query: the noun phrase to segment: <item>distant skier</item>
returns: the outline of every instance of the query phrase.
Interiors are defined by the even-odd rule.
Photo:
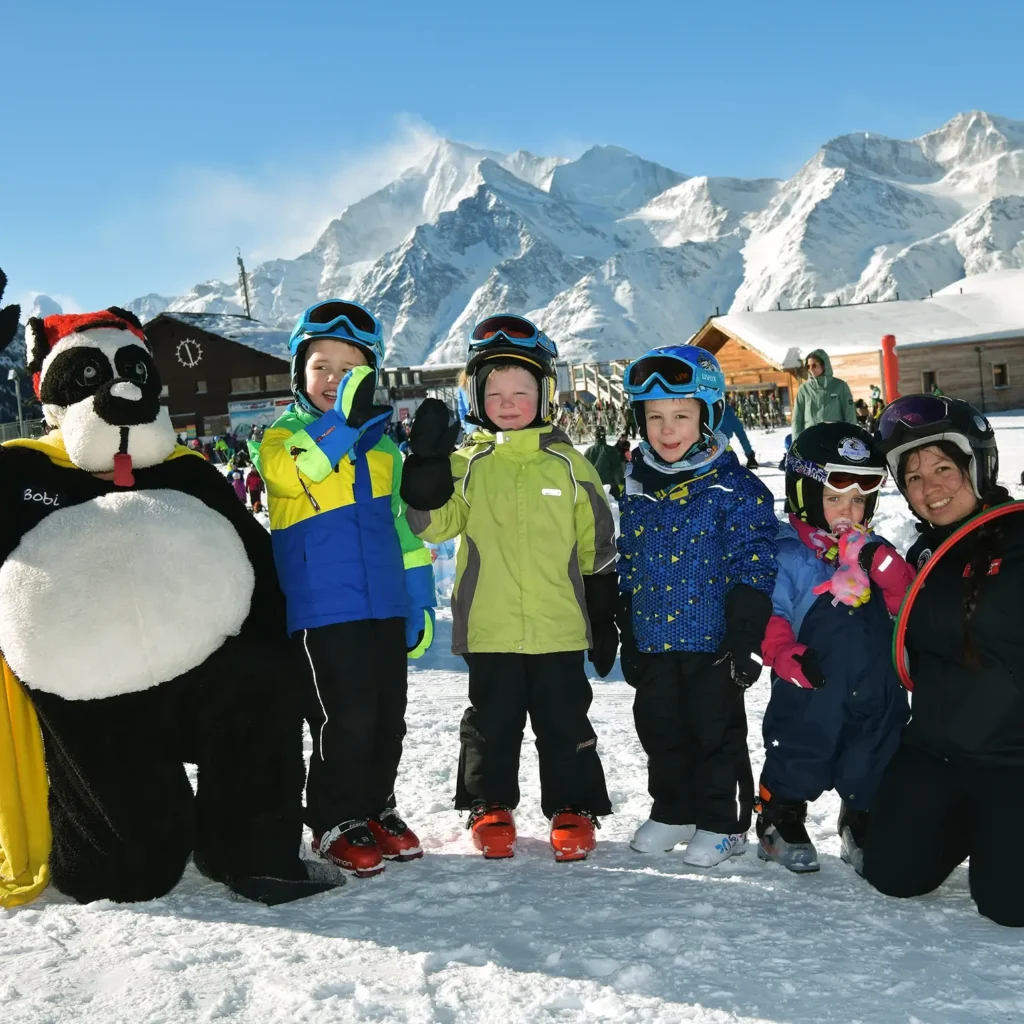
[[[826,422],[845,422],[856,425],[856,416],[852,394],[846,382],[834,376],[830,359],[824,349],[816,349],[808,355],[805,362],[808,378],[801,385],[797,393],[792,420],[792,436],[795,441],[803,430],[815,424]]]
[[[842,423],[829,423],[808,427],[790,447],[786,476],[788,518],[779,531],[778,575],[773,595],[773,612],[763,644],[764,663],[772,668],[772,694],[762,723],[766,757],[759,788],[757,831],[761,859],[777,861],[796,873],[819,870],[818,856],[805,828],[807,804],[834,787],[843,799],[838,825],[843,858],[859,869],[869,813],[881,776],[897,747],[909,713],[906,697],[891,662],[892,620],[914,574],[894,548],[868,531],[880,489],[886,477],[886,462],[868,432]]]
[[[595,442],[584,452],[584,456],[596,469],[604,485],[608,486],[612,497],[619,498],[623,492],[626,459],[617,447],[607,444],[606,429],[602,424],[595,428]]]
[[[745,467],[750,470],[755,470],[759,468],[754,452],[743,426],[732,405],[727,400],[722,418],[721,431],[729,440],[734,436],[738,439],[746,458]]]

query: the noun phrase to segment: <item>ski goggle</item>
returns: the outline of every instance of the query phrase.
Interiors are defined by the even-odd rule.
[[[510,314],[499,314],[487,318],[476,325],[470,337],[469,348],[471,352],[499,344],[506,343],[516,347],[527,349],[539,348],[553,358],[557,358],[557,348],[554,342],[531,322],[525,318]]]
[[[679,357],[669,355],[646,356],[628,365],[623,376],[623,389],[630,396],[641,396],[652,390],[659,384],[668,391],[692,392],[702,387],[719,390],[722,386],[721,372],[705,369]]]
[[[931,395],[909,395],[897,399],[884,410],[879,420],[878,431],[883,441],[889,439],[900,425],[912,428],[937,425],[949,419],[949,407],[945,398]]]
[[[880,473],[876,470],[867,470],[859,472],[847,466],[839,466],[832,464],[828,464],[824,467],[826,477],[825,482],[827,487],[842,494],[855,489],[865,496],[874,493],[881,489],[887,477],[885,472]]]
[[[857,469],[847,465],[829,464],[822,466],[795,456],[789,453],[786,460],[786,469],[799,475],[813,480],[839,493],[857,490],[865,496],[879,491],[885,482],[887,474],[871,468]]]
[[[357,303],[341,300],[331,299],[317,304],[307,309],[293,331],[290,340],[292,347],[297,339],[311,337],[332,337],[351,341],[371,349],[380,360],[384,355],[383,329],[379,320],[368,310]]]

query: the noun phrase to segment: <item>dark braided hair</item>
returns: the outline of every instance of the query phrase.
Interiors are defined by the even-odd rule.
[[[971,633],[971,622],[976,609],[983,581],[987,575],[994,559],[1001,548],[1004,535],[1001,519],[996,519],[981,526],[970,535],[969,571],[964,578],[963,610],[964,614],[964,663],[971,668],[980,668],[981,659]],[[938,440],[931,444],[920,447],[933,447],[939,450],[957,466],[964,484],[972,487],[970,471],[971,457],[952,441]],[[994,483],[982,494],[976,512],[1013,500],[1011,494],[999,484]],[[917,448],[903,454],[899,463],[897,476],[901,489],[905,479],[907,459],[921,448]]]

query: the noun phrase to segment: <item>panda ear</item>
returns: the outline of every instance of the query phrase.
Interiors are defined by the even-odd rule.
[[[43,319],[38,317],[31,317],[26,325],[26,369],[32,374],[40,372],[44,361],[49,352],[49,346],[46,339],[45,329]]]
[[[119,318],[129,323],[141,331],[143,330],[142,324],[138,317],[132,312],[121,307],[112,306],[107,308],[107,311],[113,314]]]
[[[13,304],[0,309],[0,351],[5,350],[16,334],[21,314],[21,309],[19,305]],[[0,298],[1,300],[7,284],[7,277],[0,268]]]

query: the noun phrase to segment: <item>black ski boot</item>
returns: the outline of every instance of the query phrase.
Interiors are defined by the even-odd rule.
[[[807,804],[764,799],[762,794],[756,825],[756,831],[759,839],[758,858],[767,861],[775,861],[796,873],[817,872],[820,868],[816,850],[807,833],[805,826]]]
[[[850,808],[844,802],[841,806],[837,827],[837,831],[841,840],[841,859],[851,865],[858,874],[863,874],[863,851],[869,819],[869,812]]]

